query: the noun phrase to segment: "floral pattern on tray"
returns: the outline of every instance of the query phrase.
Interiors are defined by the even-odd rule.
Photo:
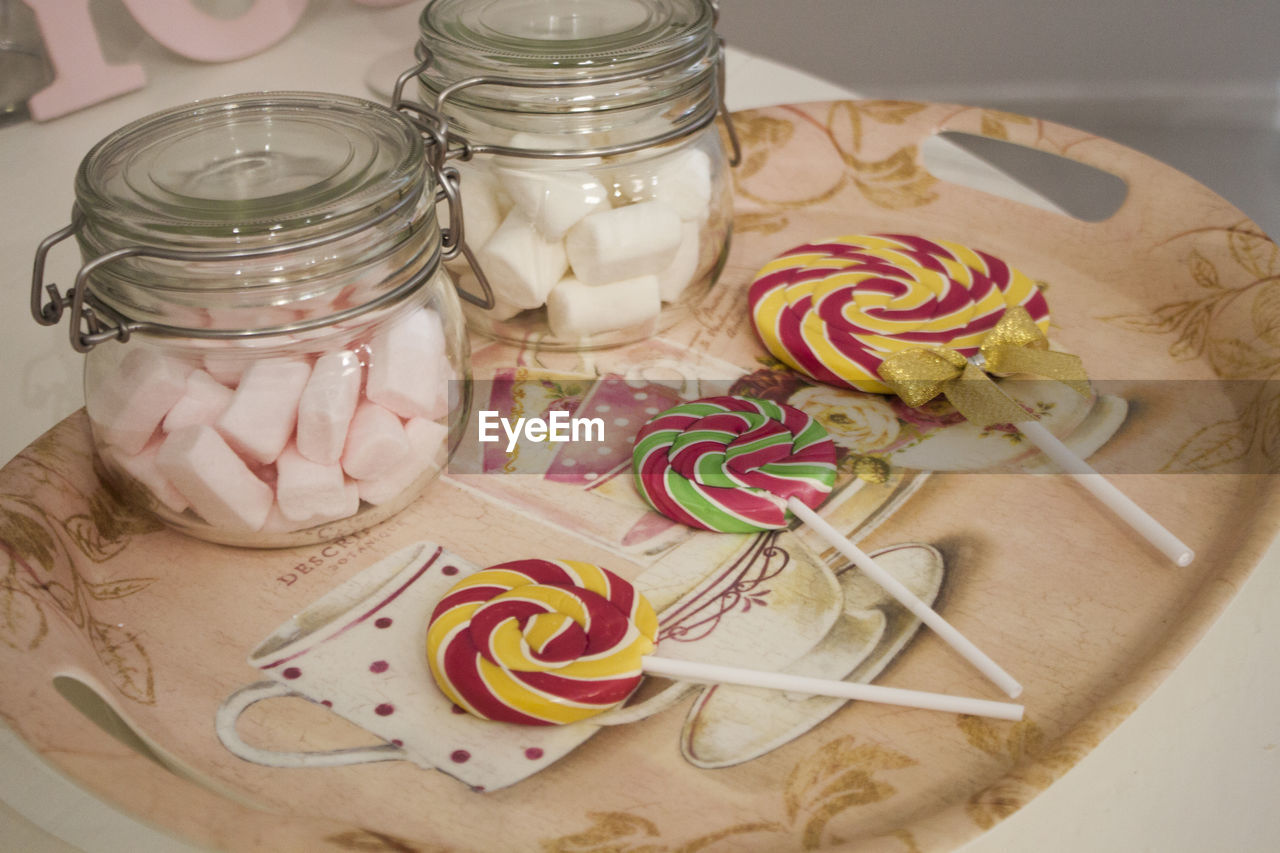
[[[985,686],[936,641],[870,601],[839,559],[798,530],[767,537],[676,536],[651,550],[622,544],[643,509],[564,476],[535,478],[566,506],[446,475],[395,519],[329,544],[277,552],[242,552],[135,525],[95,484],[82,414],[66,421],[5,468],[0,662],[8,678],[0,708],[30,743],[72,776],[144,816],[219,848],[494,850],[513,845],[557,851],[952,849],[1010,814],[1077,762],[1148,695],[1218,614],[1280,526],[1280,495],[1273,479],[1249,475],[1275,460],[1276,246],[1231,206],[1185,176],[1112,142],[1050,123],[956,106],[876,101],[790,105],[740,114],[746,160],[736,173],[735,242],[719,284],[690,320],[654,343],[645,378],[746,383],[758,394],[797,399],[838,433],[843,455],[840,488],[822,511],[870,551],[900,551],[904,571],[937,588],[936,606],[1024,681],[1028,719],[1011,724],[845,703],[831,710],[788,698],[733,697],[718,688],[639,697],[664,706],[645,719],[599,730],[523,782],[478,795],[452,776],[404,760],[325,768],[270,768],[232,756],[214,734],[218,706],[256,675],[245,655],[290,616],[415,541],[442,542],[477,566],[553,549],[607,565],[641,585],[663,616],[670,641],[727,661],[754,656],[782,668],[809,658],[882,683],[981,695]],[[908,414],[882,398],[836,400],[767,364],[746,324],[744,283],[775,253],[816,236],[873,232],[923,233],[987,249],[1049,285],[1055,347],[1078,354],[1107,391],[1091,401],[1031,400],[1101,464],[1140,450],[1151,463],[1125,486],[1213,559],[1173,572],[1057,477],[1023,477],[1028,461],[1006,431],[969,434],[943,408]],[[934,179],[920,160],[921,141],[941,129],[983,133],[1075,158],[1123,177],[1130,195],[1112,220],[1089,224]],[[245,711],[236,730],[250,746],[293,751],[395,747],[321,704],[287,696]],[[502,368],[593,381],[630,372],[629,353],[553,354],[476,343],[478,376]],[[69,673],[91,686],[184,775],[181,779],[105,739],[56,693],[51,676]],[[1155,379],[1250,382],[1237,406],[1194,406]],[[780,707],[744,730],[731,715],[764,700]],[[615,522],[573,525],[571,508],[619,512]],[[827,645],[833,631],[862,641]]]

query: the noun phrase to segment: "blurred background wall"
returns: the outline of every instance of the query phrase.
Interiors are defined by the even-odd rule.
[[[1274,237],[1280,234],[1280,0],[869,0],[722,0],[719,30],[728,42],[756,54],[778,59],[871,97],[941,101],[1005,109],[1052,120],[1107,136],[1163,160],[1205,183],[1247,213]]]

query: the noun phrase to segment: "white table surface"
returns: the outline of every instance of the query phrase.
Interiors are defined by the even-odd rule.
[[[963,849],[968,853],[1018,850],[1055,851],[1267,851],[1280,849],[1280,812],[1273,803],[1280,781],[1280,671],[1273,651],[1280,643],[1280,541],[1196,648],[1143,705],[1094,751],[1033,802]],[[0,460],[6,460],[82,404],[81,359],[67,344],[65,323],[53,329],[38,326],[28,314],[30,263],[37,241],[67,222],[75,170],[86,149],[109,132],[143,114],[202,97],[264,89],[308,89],[375,97],[365,79],[378,60],[411,46],[421,2],[388,9],[367,8],[345,0],[313,0],[300,24],[284,41],[260,55],[232,63],[208,66],[178,58],[126,24],[113,29],[134,36],[127,56],[107,55],[142,63],[150,80],[144,89],[45,124],[26,123],[0,128],[0,255],[3,260],[0,395],[7,421],[0,437]],[[194,848],[138,822],[84,792],[43,762],[7,726],[0,728],[0,851],[180,851]],[[852,96],[852,90],[730,48],[728,103],[732,109]],[[958,153],[953,164],[1016,196],[1019,189]],[[74,273],[75,260],[64,246],[51,263],[51,279],[65,284]]]

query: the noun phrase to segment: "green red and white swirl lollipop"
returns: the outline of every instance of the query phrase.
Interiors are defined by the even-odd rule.
[[[655,510],[674,520],[698,529],[730,533],[744,533],[785,528],[797,517],[848,558],[945,640],[950,646],[1008,694],[1016,697],[1022,691],[1018,682],[922,600],[815,513],[833,487],[836,472],[834,444],[820,423],[798,408],[739,396],[716,396],[681,404],[655,416],[638,432],[632,457],[636,489]]]
[[[820,423],[799,409],[771,402],[732,396],[706,398],[674,407],[652,418],[637,434],[633,456],[634,476],[640,493],[657,511],[688,526],[720,532],[751,532],[788,527],[787,502],[793,498],[811,507],[819,506],[830,493],[836,474],[835,444]]]

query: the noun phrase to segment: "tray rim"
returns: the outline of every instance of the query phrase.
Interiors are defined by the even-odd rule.
[[[1195,646],[1232,599],[1280,531],[1280,488],[1272,488],[1255,517],[1265,523],[1252,525],[1239,552],[1224,571],[1205,582],[1202,595],[1194,596],[1178,615],[1179,627],[1167,633],[1146,658],[1134,667],[1146,677],[1131,677],[1113,691],[1111,703],[1096,707],[1057,740],[1072,754],[1069,761],[1050,766],[1042,759],[1031,759],[1014,766],[1002,780],[974,797],[990,794],[1006,797],[1008,792],[1002,786],[1010,777],[1025,776],[1034,770],[1047,772],[1055,780],[1098,745],[1152,693]],[[23,732],[22,719],[0,709],[6,721],[42,758],[100,797],[133,815],[169,831],[178,831],[171,820],[192,827],[191,816],[145,813],[132,806],[152,799],[156,792],[170,786],[188,788],[197,812],[207,816],[224,809],[213,806],[229,806],[233,808],[224,818],[262,814],[255,809],[173,776],[133,751],[119,752],[105,733],[95,731],[93,739],[110,767],[89,774],[58,761],[55,755],[39,750]],[[996,815],[994,823],[1004,819],[1048,787],[1028,784],[1021,787],[1022,798],[1006,813]],[[958,803],[926,817],[919,825],[923,827],[964,806]],[[950,846],[958,846],[985,832],[989,827],[976,828],[968,836],[949,839]],[[76,419],[83,419],[83,409],[49,430],[55,430]],[[293,816],[286,821],[312,825],[318,820]],[[816,101],[801,105],[777,105],[782,106],[830,105],[844,101]],[[1249,219],[1223,200],[1218,199],[1242,221]],[[928,106],[972,110],[958,105],[933,104]],[[758,114],[775,106],[743,111]],[[1130,151],[1117,143],[1101,140],[1107,145]],[[147,779],[149,785],[139,785],[138,775]],[[1157,162],[1134,151],[1138,158]],[[112,784],[127,778],[129,785]],[[133,796],[120,795],[131,787]],[[1063,127],[1045,121],[1045,127]],[[261,823],[256,819],[248,819],[249,824]]]

